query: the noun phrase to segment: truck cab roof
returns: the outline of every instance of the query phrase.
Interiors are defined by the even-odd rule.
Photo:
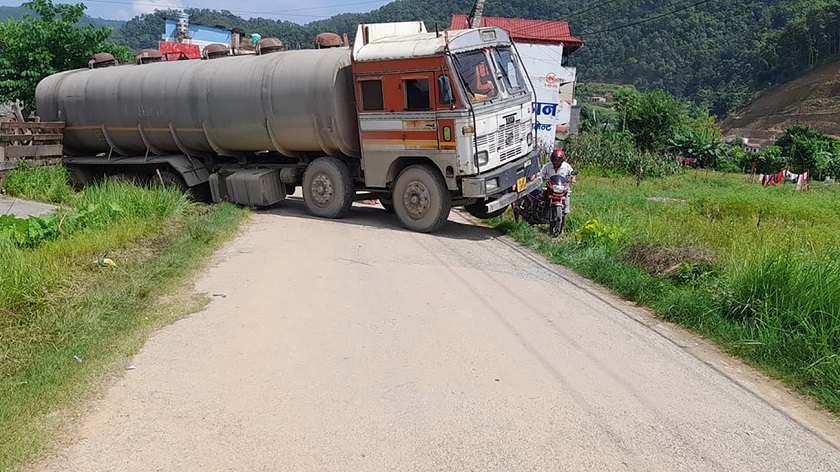
[[[353,48],[353,61],[358,62],[367,62],[440,56],[447,51],[456,52],[479,49],[488,45],[501,45],[510,44],[510,38],[504,30],[496,27],[445,31],[439,33],[427,32],[423,21],[413,22],[368,24],[358,25]]]

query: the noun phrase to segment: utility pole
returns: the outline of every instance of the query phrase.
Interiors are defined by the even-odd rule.
[[[476,0],[469,15],[467,20],[469,28],[473,29],[479,27],[482,19],[485,2],[485,0]]]

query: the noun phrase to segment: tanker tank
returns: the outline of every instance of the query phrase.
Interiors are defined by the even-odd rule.
[[[206,60],[177,61],[69,71],[49,76],[40,82],[36,90],[36,108],[43,121],[65,121],[64,144],[66,154],[92,156],[102,152],[130,156],[177,154],[198,155],[212,154],[234,156],[248,152],[276,151],[287,156],[318,154],[339,157],[360,157],[360,150],[350,57],[348,48],[276,52],[257,56],[240,56]]]

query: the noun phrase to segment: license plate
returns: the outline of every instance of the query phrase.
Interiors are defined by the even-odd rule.
[[[524,177],[517,179],[516,186],[517,192],[521,192],[525,190],[527,186],[527,181],[525,177]]]

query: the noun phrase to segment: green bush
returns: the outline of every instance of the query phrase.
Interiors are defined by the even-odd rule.
[[[789,158],[788,163],[792,171],[797,172],[809,171],[815,177],[821,180],[824,176],[840,177],[840,141],[807,126],[793,126],[786,129],[784,135],[775,142],[781,153]],[[769,172],[778,172],[782,168],[778,168]]]
[[[566,146],[567,154],[571,163],[576,166],[598,170],[606,174],[631,175],[643,178],[652,177],[661,177],[681,173],[681,168],[671,156],[642,152],[637,149],[630,133],[608,131],[603,133],[595,134],[584,133],[571,139]]]
[[[586,244],[593,245],[601,245],[606,247],[611,250],[617,248],[622,235],[621,229],[615,225],[607,225],[603,224],[597,219],[593,219],[588,221],[575,232],[578,239]]]

